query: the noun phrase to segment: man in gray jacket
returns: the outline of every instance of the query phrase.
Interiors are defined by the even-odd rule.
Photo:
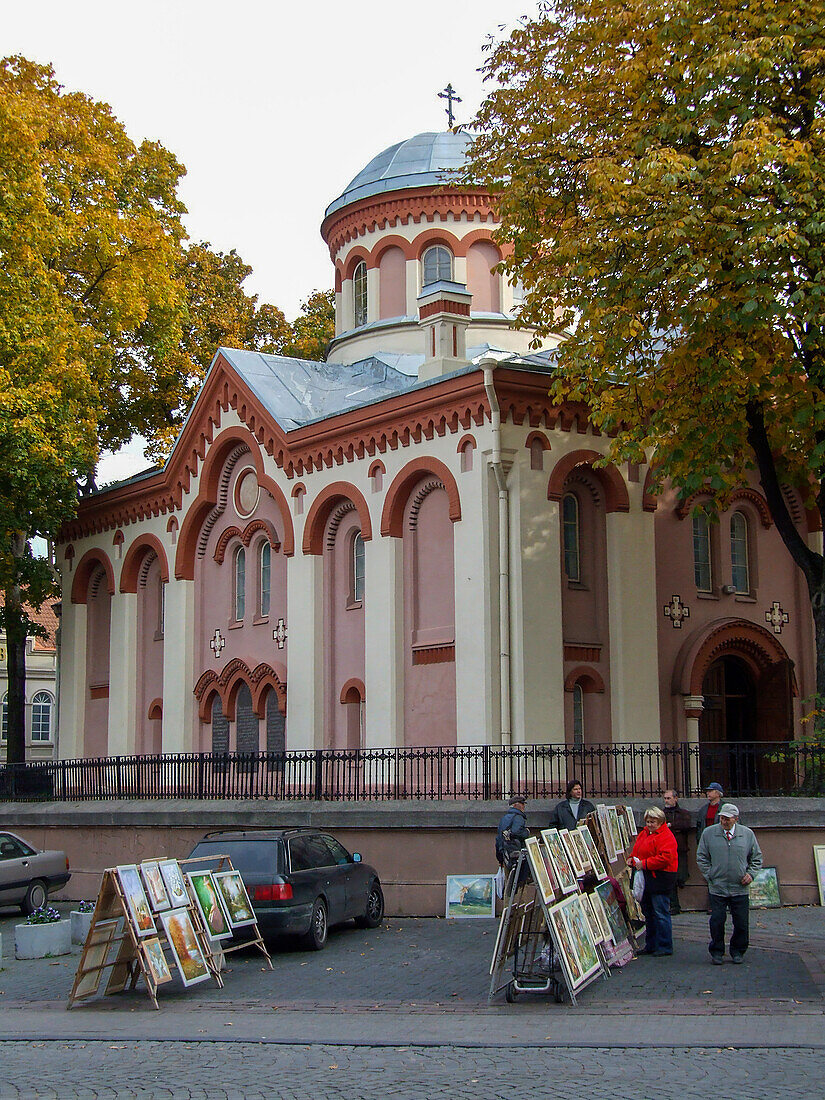
[[[762,865],[762,853],[753,831],[739,823],[739,808],[730,802],[720,807],[718,823],[703,830],[698,846],[696,862],[708,885],[711,910],[709,923],[711,939],[709,946],[712,964],[723,964],[725,949],[725,930],[727,910],[731,911],[733,931],[730,941],[730,954],[733,963],[741,963],[749,943],[749,887],[755,875]]]

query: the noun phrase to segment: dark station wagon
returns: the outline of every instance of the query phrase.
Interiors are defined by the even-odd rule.
[[[253,906],[262,935],[299,935],[308,947],[317,950],[324,948],[330,927],[353,918],[360,927],[375,928],[381,923],[384,910],[384,901],[380,880],[374,868],[363,862],[359,853],[350,854],[333,836],[321,830],[306,828],[211,832],[197,843],[189,859],[227,855],[241,875]],[[203,863],[202,868],[214,870],[214,864]],[[188,863],[187,869],[200,866]]]

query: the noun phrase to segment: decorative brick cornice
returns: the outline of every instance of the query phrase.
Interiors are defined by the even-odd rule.
[[[457,221],[464,215],[469,220],[479,219],[484,222],[497,220],[495,201],[489,192],[481,190],[456,190],[429,187],[418,189],[400,190],[378,198],[374,196],[356,202],[334,213],[323,221],[320,234],[328,246],[333,261],[342,247],[351,241],[372,232],[411,223],[431,222],[437,217],[444,219],[451,217]]]
[[[440,663],[451,663],[455,661],[455,648],[454,644],[415,648],[412,653],[412,664],[415,666],[420,665]]]
[[[419,319],[424,320],[431,316],[440,313],[449,313],[457,316],[470,317],[470,304],[467,302],[458,302],[447,299],[440,299],[421,306],[419,310]]]
[[[588,663],[600,662],[601,646],[587,646],[581,645],[565,644],[563,648],[563,659],[566,661],[576,661]]]

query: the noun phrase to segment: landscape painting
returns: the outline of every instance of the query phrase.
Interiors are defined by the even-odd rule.
[[[175,960],[183,984],[187,987],[209,979],[210,972],[197,938],[188,909],[175,909],[161,913],[160,918]]]
[[[464,918],[495,917],[495,904],[494,875],[448,875],[446,881],[446,918]]]
[[[141,878],[136,865],[125,865],[117,867],[117,873],[133,928],[139,937],[156,935],[157,931],[154,920]]]

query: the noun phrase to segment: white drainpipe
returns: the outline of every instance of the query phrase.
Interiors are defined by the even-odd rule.
[[[480,361],[484,379],[484,385],[491,411],[491,424],[493,440],[492,463],[498,489],[498,517],[499,539],[498,561],[499,581],[499,658],[500,680],[500,744],[503,749],[509,750],[512,743],[511,716],[511,702],[509,586],[509,492],[502,460],[500,410],[493,383],[493,371],[497,364],[495,359],[485,358]],[[506,772],[509,790],[512,795],[512,759],[509,758]]]

